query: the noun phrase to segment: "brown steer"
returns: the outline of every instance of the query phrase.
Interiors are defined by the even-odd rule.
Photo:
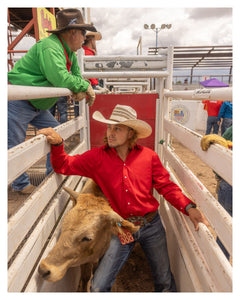
[[[60,280],[65,274],[68,268],[81,265],[81,270],[82,290],[86,290],[87,283],[90,278],[93,264],[98,262],[99,258],[101,258],[109,246],[112,234],[117,234],[122,232],[122,228],[126,228],[133,233],[140,228],[125,220],[113,211],[101,190],[90,178],[85,185],[81,193],[74,192],[68,188],[63,188],[70,194],[75,206],[66,214],[63,220],[61,232],[60,236],[56,244],[45,259],[42,260],[39,266],[39,274],[46,280],[54,282]]]

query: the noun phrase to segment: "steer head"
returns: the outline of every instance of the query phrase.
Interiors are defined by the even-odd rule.
[[[77,194],[74,192],[75,205],[64,217],[60,236],[56,244],[45,259],[42,260],[39,266],[39,274],[46,280],[54,282],[60,280],[65,274],[68,268],[92,262],[97,262],[99,258],[101,258],[109,246],[112,234],[117,234],[122,232],[122,228],[125,228],[134,233],[140,228],[136,226],[124,219],[111,209],[106,200],[101,197],[97,197],[92,194]]]

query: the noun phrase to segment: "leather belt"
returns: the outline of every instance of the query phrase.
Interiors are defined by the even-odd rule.
[[[145,224],[150,223],[157,214],[157,209],[156,211],[148,213],[142,217],[143,216],[135,216],[127,218],[127,220],[137,226],[140,226],[142,228]]]

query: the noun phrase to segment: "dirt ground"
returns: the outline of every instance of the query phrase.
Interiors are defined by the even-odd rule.
[[[175,152],[194,174],[205,186],[209,191],[215,198],[217,197],[216,188],[216,181],[215,176],[211,168],[209,167],[204,163],[195,155],[175,139],[173,138],[171,142],[171,144]]]
[[[136,244],[127,262],[123,268],[120,272],[113,287],[113,292],[153,292],[154,290],[152,275],[146,257],[139,244]],[[199,159],[190,151],[174,139],[170,142],[176,153],[183,161],[201,181],[208,189],[215,198],[216,196],[216,181],[212,170]],[[14,212],[16,209],[16,205],[20,207],[23,203],[26,198],[25,196],[18,196],[18,199],[11,197],[11,192],[9,189],[9,216],[13,213],[12,209],[14,206]]]

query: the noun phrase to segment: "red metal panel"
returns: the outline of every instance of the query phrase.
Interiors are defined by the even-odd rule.
[[[153,131],[150,137],[143,139],[139,139],[138,143],[149,148],[154,149],[155,127],[156,101],[158,94],[118,94],[116,95],[112,94],[107,95],[97,95],[93,106],[89,108],[90,116],[90,133],[91,147],[98,147],[103,145],[103,140],[104,134],[106,130],[106,124],[93,120],[92,117],[93,112],[97,110],[103,114],[105,118],[109,118],[114,107],[118,104],[124,105],[128,105],[135,109],[137,113],[138,118],[145,121],[152,127]]]

